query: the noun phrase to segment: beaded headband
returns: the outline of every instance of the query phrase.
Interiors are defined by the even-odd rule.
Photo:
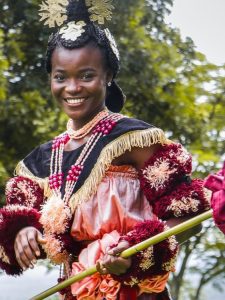
[[[50,28],[64,26],[60,28],[59,33],[64,40],[74,41],[85,33],[85,27],[87,24],[83,21],[76,22],[74,21],[66,22],[68,21],[67,8],[71,0],[44,0],[40,5],[39,14],[41,17],[40,21],[44,21],[44,25],[48,25]],[[112,16],[112,10],[115,8],[112,4],[112,0],[83,0],[89,15],[90,21],[99,25],[104,25],[106,20],[107,21],[111,20]],[[119,61],[119,52],[115,40],[107,27],[104,31],[107,38],[110,44],[111,49]],[[74,1],[80,1],[76,0]]]

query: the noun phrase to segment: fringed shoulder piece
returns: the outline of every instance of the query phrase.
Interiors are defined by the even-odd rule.
[[[146,129],[140,130],[136,130],[127,132],[116,138],[105,146],[100,153],[96,162],[89,175],[83,184],[77,192],[71,197],[70,202],[70,206],[73,212],[81,202],[86,201],[96,192],[99,184],[102,180],[106,172],[114,159],[120,156],[126,152],[126,151],[130,151],[133,147],[138,147],[142,148],[145,147],[149,147],[155,144],[161,144],[163,145],[171,142],[166,138],[164,133],[161,129],[152,127]]]
[[[15,176],[19,176],[27,178],[37,183],[40,187],[40,188],[44,190],[44,195],[45,197],[49,197],[51,192],[49,187],[48,178],[49,177],[43,178],[41,178],[34,175],[26,166],[23,161],[20,161],[17,165],[15,169],[14,174]]]

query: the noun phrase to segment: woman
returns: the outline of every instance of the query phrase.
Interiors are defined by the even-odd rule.
[[[190,181],[191,165],[191,157],[182,146],[167,140],[162,130],[144,122],[126,117],[118,113],[123,107],[124,95],[115,81],[119,68],[119,53],[114,40],[109,31],[101,29],[91,21],[93,10],[89,1],[68,1],[66,22],[49,40],[46,57],[46,66],[51,78],[51,90],[54,97],[69,118],[66,131],[50,141],[38,147],[27,156],[16,168],[16,176],[9,181],[6,188],[7,205],[1,210],[0,225],[0,266],[9,274],[18,274],[35,264],[37,259],[47,257],[54,263],[65,265],[61,279],[76,274],[92,265],[97,264],[98,273],[79,282],[62,292],[64,299],[170,299],[165,287],[170,271],[174,271],[174,263],[177,252],[177,243],[174,237],[144,251],[129,259],[119,258],[117,254],[130,246],[158,233],[190,216],[208,209],[208,201],[200,179]]]

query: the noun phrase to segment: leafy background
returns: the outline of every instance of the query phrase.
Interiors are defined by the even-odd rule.
[[[207,61],[205,55],[196,51],[195,46],[191,38],[182,39],[178,29],[174,29],[165,24],[165,17],[172,8],[173,0],[128,0],[124,1],[114,0],[115,6],[114,18],[109,26],[116,38],[121,54],[121,68],[118,81],[127,96],[127,101],[123,112],[127,114],[144,120],[164,129],[169,138],[179,141],[187,147],[193,155],[195,175],[203,177],[211,171],[215,171],[220,167],[225,151],[225,125],[224,121],[225,111],[225,92],[224,66],[218,66]],[[38,12],[39,0],[2,0],[0,15],[0,171],[1,205],[4,203],[4,188],[6,180],[11,177],[16,164],[21,159],[37,145],[48,140],[65,129],[66,118],[56,105],[50,94],[48,77],[44,70],[44,51],[50,31],[39,23]],[[218,290],[224,283],[224,273],[221,268],[224,264],[224,254],[225,247],[220,233],[209,223],[198,237],[194,237],[181,247],[180,261],[182,261],[171,279],[171,288],[175,299],[201,299],[201,291],[208,282],[212,282]],[[186,276],[191,273],[197,276],[195,282],[191,282]]]

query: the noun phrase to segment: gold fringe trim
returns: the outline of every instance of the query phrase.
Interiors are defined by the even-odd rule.
[[[6,253],[4,248],[1,246],[0,247],[0,258],[4,263],[9,264],[10,264],[10,262],[9,258]]]
[[[122,155],[127,151],[131,151],[132,147],[138,147],[140,148],[149,147],[154,144],[167,144],[172,143],[165,136],[164,132],[158,128],[149,128],[151,129],[133,131],[122,135],[107,145],[101,152],[97,161],[90,174],[84,183],[81,187],[70,199],[70,207],[73,213],[75,211],[76,207],[86,200],[87,202],[89,198],[96,193],[99,184],[102,180],[105,175],[105,173],[111,164],[114,159]]]
[[[52,193],[50,189],[49,184],[48,177],[44,178],[40,178],[33,175],[30,171],[25,165],[23,161],[20,161],[17,165],[15,169],[14,174],[16,176],[20,176],[28,178],[37,183],[44,191],[44,196],[46,197],[50,197],[51,193]]]

